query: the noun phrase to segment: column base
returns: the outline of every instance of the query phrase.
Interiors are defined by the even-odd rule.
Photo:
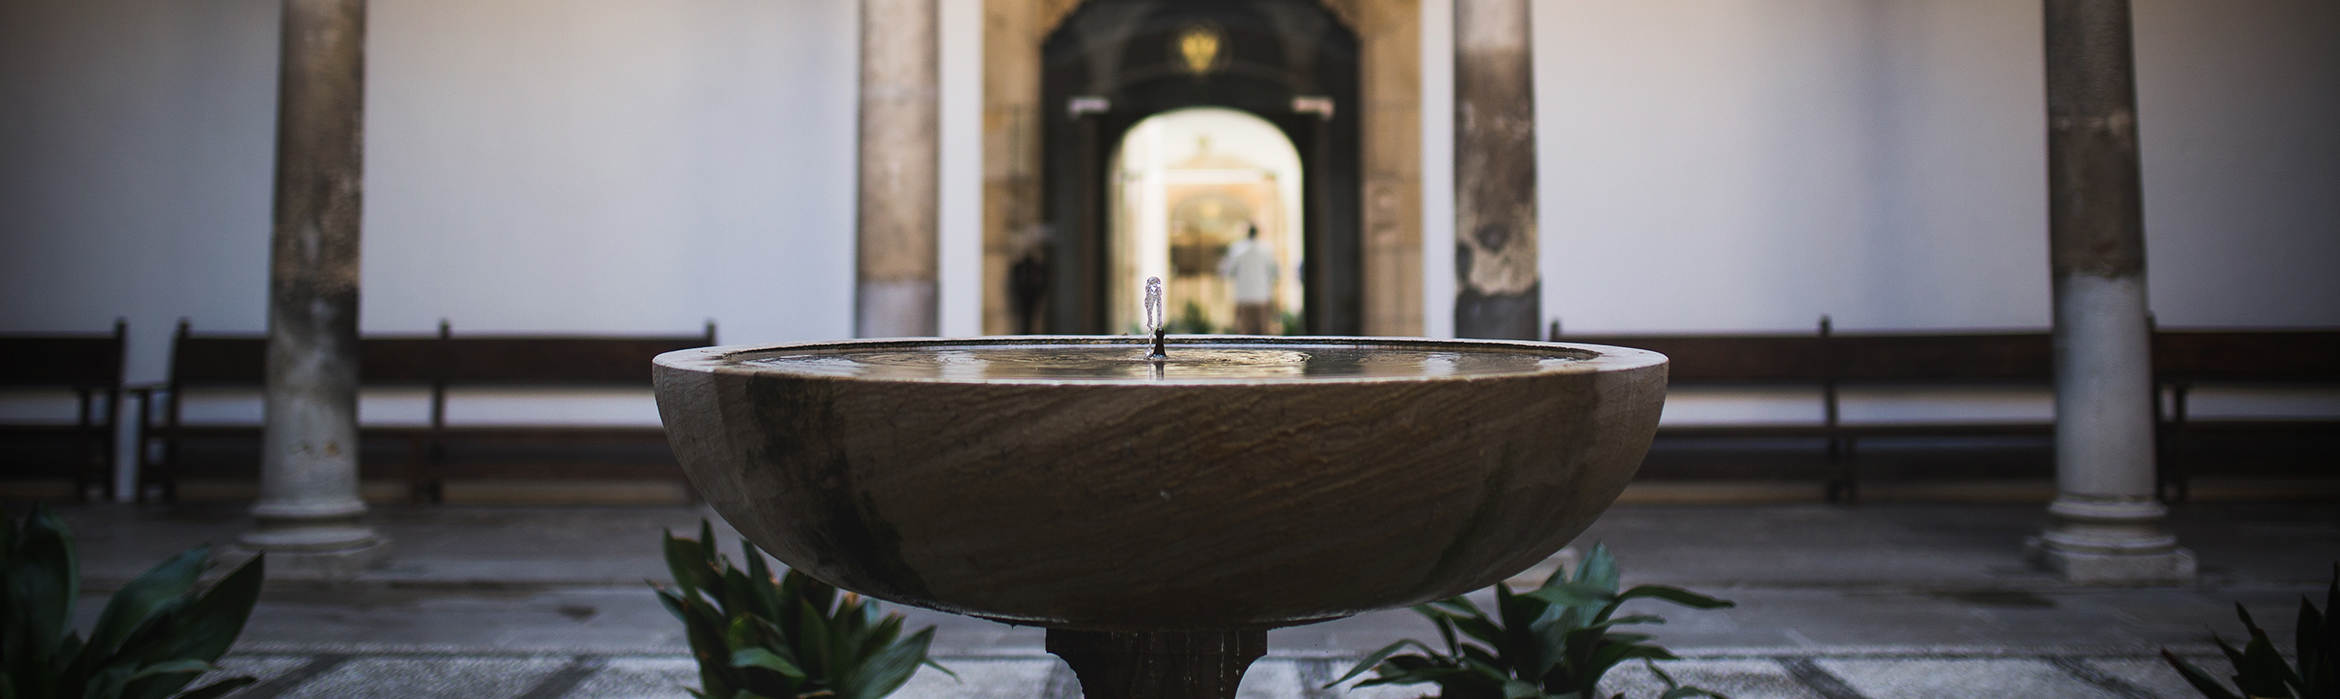
[[[366,571],[380,567],[387,562],[390,546],[387,538],[377,536],[357,546],[332,549],[260,549],[243,543],[215,550],[213,560],[225,567],[237,566],[263,552],[267,553],[266,578],[270,580],[337,581],[352,579]]]
[[[2173,548],[2155,552],[2118,554],[2062,550],[2037,537],[2029,537],[2025,543],[2025,558],[2035,567],[2054,572],[2070,582],[2088,584],[2166,585],[2191,583],[2196,579],[2197,567],[2195,556],[2185,548]]]

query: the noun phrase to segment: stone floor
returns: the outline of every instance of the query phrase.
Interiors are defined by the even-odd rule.
[[[1703,612],[1661,606],[1648,609],[1670,619],[1657,638],[1687,659],[1665,664],[1675,677],[1738,697],[2193,697],[2154,654],[2166,646],[2221,672],[2207,629],[2237,636],[2232,604],[2244,603],[2283,640],[2300,595],[2321,597],[2340,549],[2340,503],[2178,505],[2172,523],[2204,567],[2198,583],[2174,588],[2075,587],[2022,566],[2019,542],[2045,522],[2038,505],[1874,505],[1618,506],[1579,541],[1609,544],[1632,582],[1680,585],[1738,602],[1734,609]],[[695,681],[677,623],[649,595],[644,581],[666,579],[658,554],[658,530],[694,531],[703,512],[688,508],[396,507],[377,510],[378,526],[397,542],[389,566],[346,585],[271,584],[228,665],[265,680],[237,697],[684,697]],[[927,671],[897,697],[1078,697],[1066,669],[1041,651],[1043,631],[911,609],[911,625],[937,625],[935,651],[960,679]],[[1270,655],[1245,676],[1245,698],[1414,697],[1426,688],[1324,688],[1365,652],[1400,638],[1434,636],[1430,625],[1400,610],[1274,631]],[[81,543],[86,588],[102,593],[172,552],[207,541],[229,541],[247,522],[235,508],[92,506],[61,510]],[[1655,697],[1649,672],[1632,666],[1610,676],[1616,691]],[[85,622],[100,605],[92,600],[80,610]]]

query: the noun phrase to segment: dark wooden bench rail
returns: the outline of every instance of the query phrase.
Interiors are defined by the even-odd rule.
[[[2161,424],[2160,463],[2166,497],[2182,501],[2188,497],[2194,462],[2191,448],[2198,439],[2222,437],[2340,439],[2340,419],[2195,419],[2189,408],[2189,397],[2196,388],[2208,386],[2309,386],[2340,389],[2340,330],[2163,330],[2154,334],[2153,359],[2157,395],[2156,414]],[[2169,397],[2164,411],[2162,395]]]
[[[1940,333],[1835,334],[1829,319],[1823,316],[1814,335],[1558,335],[1555,323],[1553,340],[1645,348],[1670,357],[1670,385],[1678,387],[1817,387],[1821,397],[1822,420],[1818,423],[1730,425],[1661,425],[1659,439],[1817,439],[1826,443],[1826,459],[1833,474],[1824,488],[1828,501],[1857,500],[1861,474],[1852,451],[1863,438],[1930,437],[2033,437],[2052,434],[2051,422],[1844,422],[1840,411],[1841,389],[1851,386],[1906,387],[2011,386],[2048,387],[2051,382],[2051,339],[2047,333],[1944,334]]]
[[[0,441],[15,446],[70,444],[74,456],[62,468],[31,458],[7,458],[6,478],[66,478],[72,481],[77,498],[87,501],[95,494],[109,500],[114,496],[113,455],[125,361],[126,321],[117,318],[111,335],[0,335],[0,388],[31,392],[53,391],[74,393],[78,402],[74,423],[0,423]]]
[[[1860,334],[1835,334],[1824,316],[1817,333],[1808,335],[1561,335],[1555,322],[1551,339],[1639,347],[1665,353],[1672,359],[1671,384],[1678,387],[1808,387],[1820,390],[1823,418],[1819,423],[1662,426],[1660,440],[1731,439],[1823,439],[1832,476],[1824,491],[1832,502],[1856,499],[1861,475],[1852,450],[1859,439],[1893,437],[1966,438],[2053,437],[2053,421],[1991,421],[1888,423],[1842,421],[1839,408],[1840,388],[1860,385],[1902,387],[2015,386],[2053,390],[2053,339],[2049,332]],[[2155,330],[2153,341],[2157,449],[2163,498],[2184,500],[2194,463],[2188,447],[2198,439],[2214,437],[2340,439],[2340,418],[2196,420],[2189,412],[2188,396],[2197,386],[2295,386],[2340,387],[2340,330]]]
[[[478,474],[452,470],[447,458],[449,445],[470,442],[566,443],[604,441],[664,443],[663,429],[655,426],[521,425],[472,426],[447,423],[446,410],[450,389],[485,387],[542,388],[650,387],[650,359],[662,352],[714,344],[715,328],[711,321],[700,336],[456,336],[444,321],[436,335],[364,337],[360,342],[362,387],[420,387],[430,391],[429,422],[419,426],[369,426],[360,428],[360,441],[398,440],[407,443],[408,458],[399,470],[417,501],[439,502],[446,478]],[[165,384],[135,388],[139,400],[140,500],[155,490],[165,502],[176,498],[177,481],[186,475],[182,444],[205,440],[258,444],[260,425],[188,425],[182,419],[181,399],[189,390],[226,389],[259,392],[265,373],[265,338],[257,335],[194,335],[183,319],[174,338],[170,377]],[[678,467],[668,466],[623,475],[683,480]],[[573,476],[555,469],[533,468],[517,475],[538,478]],[[490,464],[471,471],[494,470]]]
[[[482,464],[467,471],[450,470],[447,449],[456,444],[570,444],[584,442],[666,444],[664,429],[658,426],[545,425],[450,425],[446,419],[446,403],[451,389],[651,388],[651,359],[665,352],[713,345],[716,341],[716,325],[710,320],[701,336],[454,336],[445,321],[440,327],[441,348],[432,393],[428,455],[414,481],[418,499],[436,502],[442,500],[444,480],[452,476],[500,475],[531,478],[560,477],[560,470],[526,466]],[[683,478],[678,467],[670,465],[653,473],[630,469],[600,475],[647,476],[683,481],[685,494],[695,502],[698,495]]]
[[[164,502],[176,501],[179,480],[190,475],[184,448],[190,443],[258,445],[263,432],[260,424],[188,424],[183,421],[183,399],[189,392],[214,391],[250,392],[257,399],[265,384],[266,337],[255,334],[193,334],[189,322],[182,318],[175,330],[167,379],[163,384],[130,387],[138,405],[138,501],[143,502],[156,495]],[[371,388],[428,386],[432,376],[428,356],[436,350],[437,338],[425,335],[360,338],[360,387]],[[359,441],[401,440],[408,443],[409,462],[420,463],[426,431],[420,428],[375,426],[360,428]],[[411,463],[401,471],[412,471]]]

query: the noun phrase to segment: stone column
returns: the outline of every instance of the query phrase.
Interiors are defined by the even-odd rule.
[[[2167,509],[2155,499],[2155,460],[2138,147],[2129,0],[2045,0],[2045,23],[2051,258],[2053,282],[2058,497],[2049,508],[2055,522],[2029,545],[2033,561],[2078,582],[2137,583],[2190,581],[2196,561],[2162,525]]]
[[[939,130],[937,0],[863,0],[861,17],[856,330],[859,337],[933,336],[938,333],[938,202]]]
[[[1532,61],[1529,0],[1454,0],[1455,216],[1457,295],[1455,306],[1455,333],[1460,337],[1537,340],[1540,322]]]
[[[240,539],[245,549],[269,552],[271,574],[338,578],[362,569],[382,555],[384,542],[364,521],[366,508],[358,493],[357,437],[359,242],[366,3],[362,0],[284,0],[282,14],[278,138],[270,284],[264,424],[260,496],[252,510],[258,525]]]

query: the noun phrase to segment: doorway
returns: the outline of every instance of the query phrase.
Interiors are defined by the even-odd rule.
[[[1351,336],[1362,331],[1357,42],[1355,32],[1314,0],[1088,0],[1066,18],[1042,45],[1042,203],[1044,263],[1031,276],[1038,294],[1036,329],[1054,333],[1118,333],[1131,331],[1141,268],[1167,270],[1174,318],[1191,299],[1214,327],[1230,326],[1235,307],[1204,268],[1226,250],[1238,203],[1245,223],[1262,216],[1275,216],[1276,224],[1261,223],[1261,236],[1273,236],[1281,276],[1272,331]],[[1190,158],[1207,146],[1206,158],[1191,169],[1160,161],[1159,217],[1147,212],[1128,178],[1132,165],[1158,161],[1153,149]],[[1186,119],[1213,121],[1250,135],[1202,144],[1176,139],[1148,146]],[[1177,195],[1167,189],[1172,178],[1253,177],[1250,187],[1220,187],[1217,196],[1205,196],[1208,182],[1188,181]],[[1161,225],[1160,260],[1147,262],[1153,243],[1141,241],[1146,226]],[[1237,191],[1265,192],[1258,176],[1275,172],[1274,196],[1248,200]],[[1181,269],[1195,273],[1182,299],[1177,285]],[[1173,211],[1169,198],[1186,195],[1191,211]],[[1257,138],[1268,130],[1281,139]]]
[[[1275,125],[1246,112],[1216,107],[1193,107],[1156,114],[1131,127],[1114,153],[1108,191],[1108,327],[1117,332],[1142,333],[1142,284],[1149,276],[1163,278],[1167,313],[1176,332],[1272,334],[1299,334],[1306,301],[1298,271],[1305,269],[1303,192],[1305,178],[1297,150]]]

